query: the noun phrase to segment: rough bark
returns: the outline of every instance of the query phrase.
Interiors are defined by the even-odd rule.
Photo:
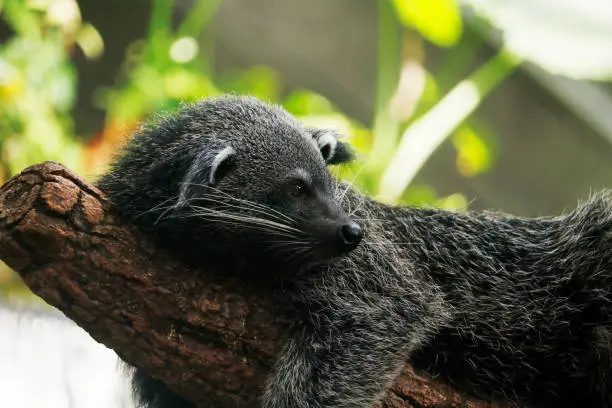
[[[49,162],[27,168],[0,188],[0,258],[19,273],[31,290],[64,313],[91,334],[93,338],[115,350],[126,362],[145,369],[180,395],[202,407],[255,407],[270,366],[282,342],[282,332],[273,304],[266,295],[221,271],[195,270],[168,256],[133,226],[120,220],[113,206],[100,190],[59,164]],[[494,405],[467,397],[442,384],[406,368],[384,398],[383,407],[490,407]]]

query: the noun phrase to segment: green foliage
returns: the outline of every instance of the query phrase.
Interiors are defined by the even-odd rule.
[[[46,160],[58,160],[79,172],[91,175],[101,170],[123,135],[145,117],[156,111],[173,109],[182,102],[229,92],[252,95],[283,105],[307,125],[336,128],[345,133],[359,154],[359,162],[337,170],[339,176],[354,182],[359,188],[384,200],[409,205],[431,205],[462,210],[468,207],[467,199],[459,192],[441,198],[432,186],[412,184],[413,177],[441,143],[449,138],[456,151],[457,172],[466,177],[475,177],[495,166],[495,134],[469,116],[494,88],[515,71],[523,58],[532,60],[547,68],[584,78],[591,62],[593,77],[610,77],[609,28],[597,20],[597,10],[580,9],[583,20],[592,22],[593,29],[581,28],[583,36],[576,36],[574,30],[571,53],[563,46],[561,59],[557,47],[550,46],[550,35],[539,38],[532,30],[540,25],[512,25],[508,17],[514,10],[525,11],[528,0],[461,2],[477,4],[476,10],[508,33],[513,40],[495,56],[473,72],[469,71],[492,27],[480,19],[471,25],[479,35],[470,34],[463,23],[456,0],[378,0],[378,45],[375,110],[371,127],[347,116],[323,95],[304,89],[294,89],[285,95],[280,76],[269,67],[259,66],[232,72],[213,71],[214,51],[209,26],[222,0],[194,0],[182,21],[175,21],[175,0],[151,0],[151,12],[146,38],[136,41],[127,48],[122,70],[113,86],[98,89],[92,101],[106,112],[106,124],[94,142],[83,144],[74,132],[71,114],[77,90],[75,67],[70,57],[72,49],[78,46],[88,58],[95,60],[104,50],[103,38],[92,25],[82,22],[76,0],[0,1],[0,16],[15,33],[0,49],[0,182],[30,164]],[[424,60],[424,40],[444,49],[445,61],[436,71],[428,71]],[[565,31],[555,28],[554,13],[540,15],[549,31],[557,34]],[[563,0],[564,19],[578,6]],[[529,47],[533,38],[535,45],[548,44],[546,54]],[[0,268],[0,287],[7,281],[6,268]],[[579,49],[583,40],[597,45],[588,49]],[[598,49],[602,50],[596,59],[586,57]],[[579,52],[582,57],[572,59],[572,52]]]
[[[451,135],[451,140],[457,152],[457,169],[464,177],[473,177],[485,172],[492,167],[495,151],[494,140],[489,130],[488,132],[485,125],[479,124],[475,127],[463,124]]]
[[[47,159],[59,160],[77,169],[85,167],[90,174],[100,171],[114,146],[127,130],[152,112],[173,109],[182,102],[227,92],[251,94],[273,102],[280,103],[306,123],[337,128],[347,133],[363,159],[351,167],[340,170],[340,175],[352,179],[363,189],[372,193],[382,192],[380,181],[397,151],[401,130],[406,134],[413,124],[441,99],[436,77],[425,71],[425,86],[413,99],[415,106],[411,117],[401,119],[394,114],[390,101],[401,94],[398,84],[406,40],[401,34],[403,24],[416,30],[424,37],[439,45],[451,46],[461,39],[462,27],[457,6],[452,0],[420,1],[385,0],[379,2],[379,45],[376,108],[372,129],[346,116],[323,96],[304,89],[297,89],[281,98],[281,78],[269,68],[260,66],[241,71],[216,73],[209,66],[214,59],[214,50],[202,39],[208,23],[213,17],[221,1],[197,0],[181,22],[173,24],[174,1],[153,0],[147,36],[127,49],[122,73],[114,86],[98,89],[93,101],[107,112],[106,125],[102,132],[102,143],[82,151],[73,132],[69,114],[76,92],[75,74],[66,45],[72,39],[91,54],[98,54],[103,47],[96,29],[81,22],[76,3],[71,0],[52,0],[33,4],[10,0],[5,3],[4,17],[15,29],[16,35],[0,49],[1,67],[5,66],[0,89],[5,107],[0,118],[4,130],[0,136],[6,173],[11,174],[31,163]],[[492,164],[486,146],[472,128],[465,124],[452,140],[458,151],[458,169],[470,176],[486,170]],[[56,10],[59,4],[74,7],[63,16]],[[422,201],[431,204],[439,203],[439,197],[428,195]],[[406,198],[403,187],[398,195]]]
[[[152,112],[174,108],[179,103],[222,93],[214,82],[206,63],[209,59],[208,55],[199,55],[207,51],[201,49],[197,39],[208,21],[213,17],[220,1],[200,0],[196,1],[190,13],[173,29],[172,20],[175,1],[153,0],[147,39],[135,44],[128,50],[124,74],[112,88],[102,90],[97,101],[107,112],[107,123],[123,122],[133,124]],[[161,86],[150,86],[157,83]]]
[[[416,30],[424,37],[439,46],[451,46],[457,44],[462,34],[463,26],[458,6],[454,0],[392,0],[394,5],[399,19],[403,25],[410,27]]]
[[[492,157],[484,140],[466,120],[487,94],[515,70],[521,61],[505,49],[464,80],[460,76],[466,62],[470,62],[473,55],[473,38],[460,43],[463,30],[458,6],[454,0],[391,0],[378,2],[379,10],[379,49],[377,99],[371,154],[363,177],[368,190],[375,193],[380,200],[396,203],[413,203],[406,189],[422,166],[440,144],[455,132],[453,143],[458,153],[457,162],[458,169],[464,176],[474,176],[488,169],[492,163]],[[398,42],[398,29],[399,23],[418,31],[421,36],[440,46],[455,46],[457,54],[466,54],[469,58],[455,59],[452,69],[448,69],[436,75],[426,71],[420,60],[418,41],[410,37],[402,43]],[[403,116],[392,112],[393,99],[403,101]],[[398,57],[407,45],[414,52],[400,61]],[[444,205],[455,203],[462,207],[464,200],[446,200]],[[453,82],[458,83],[445,95],[439,94]],[[429,205],[443,202],[426,195]],[[403,85],[421,83],[422,87]],[[414,104],[412,108],[406,109],[406,104]]]
[[[74,102],[75,92],[75,71],[63,42],[66,36],[77,31],[71,21],[54,21],[48,13],[20,0],[6,0],[4,4],[3,14],[6,21],[17,34],[0,48],[0,146],[2,150],[2,170],[1,179],[22,169],[33,162],[48,160],[60,160],[79,170],[79,146],[74,140],[72,133],[72,122],[69,112]]]
[[[520,62],[515,56],[503,48],[499,53],[490,59],[466,79],[461,81],[454,87],[427,112],[412,123],[404,132],[391,161],[382,175],[378,192],[378,196],[381,200],[396,202],[402,197],[403,192],[426,161],[440,144],[456,130],[494,88],[512,73]],[[459,152],[474,151],[475,142],[479,142],[480,154],[481,159],[489,156],[485,145],[475,131],[470,130],[470,137],[460,135],[454,139]],[[463,143],[472,143],[464,147]]]

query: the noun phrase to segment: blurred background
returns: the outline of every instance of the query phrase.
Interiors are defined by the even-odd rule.
[[[572,207],[591,192],[612,184],[612,2],[604,0],[133,0],[0,0],[0,184],[29,165],[46,160],[58,160],[91,180],[103,172],[114,150],[150,113],[174,109],[179,103],[228,92],[250,94],[281,104],[307,124],[340,129],[359,152],[359,162],[339,170],[340,176],[352,181],[361,189],[385,202],[459,209],[494,209],[527,216],[550,215]],[[9,297],[27,293],[11,270],[0,264],[0,292]]]

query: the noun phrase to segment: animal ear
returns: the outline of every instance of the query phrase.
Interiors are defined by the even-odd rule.
[[[199,192],[207,187],[213,187],[236,165],[236,152],[232,147],[221,142],[209,142],[194,158],[182,181],[179,192],[179,204],[183,204]]]
[[[342,164],[350,162],[354,159],[354,154],[352,148],[347,143],[340,141],[340,135],[336,131],[323,129],[308,129],[316,142],[323,157],[326,163],[332,165]]]

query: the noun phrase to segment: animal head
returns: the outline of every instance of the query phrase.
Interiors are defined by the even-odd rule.
[[[100,180],[100,185],[118,205],[121,212],[159,236],[191,251],[208,255],[208,249],[223,255],[258,254],[265,258],[283,261],[312,262],[348,253],[358,245],[362,237],[361,227],[349,218],[334,196],[334,184],[326,166],[352,161],[351,149],[332,131],[303,127],[281,107],[265,104],[252,97],[225,96],[209,99],[187,106],[144,127],[128,144],[110,172]]]

